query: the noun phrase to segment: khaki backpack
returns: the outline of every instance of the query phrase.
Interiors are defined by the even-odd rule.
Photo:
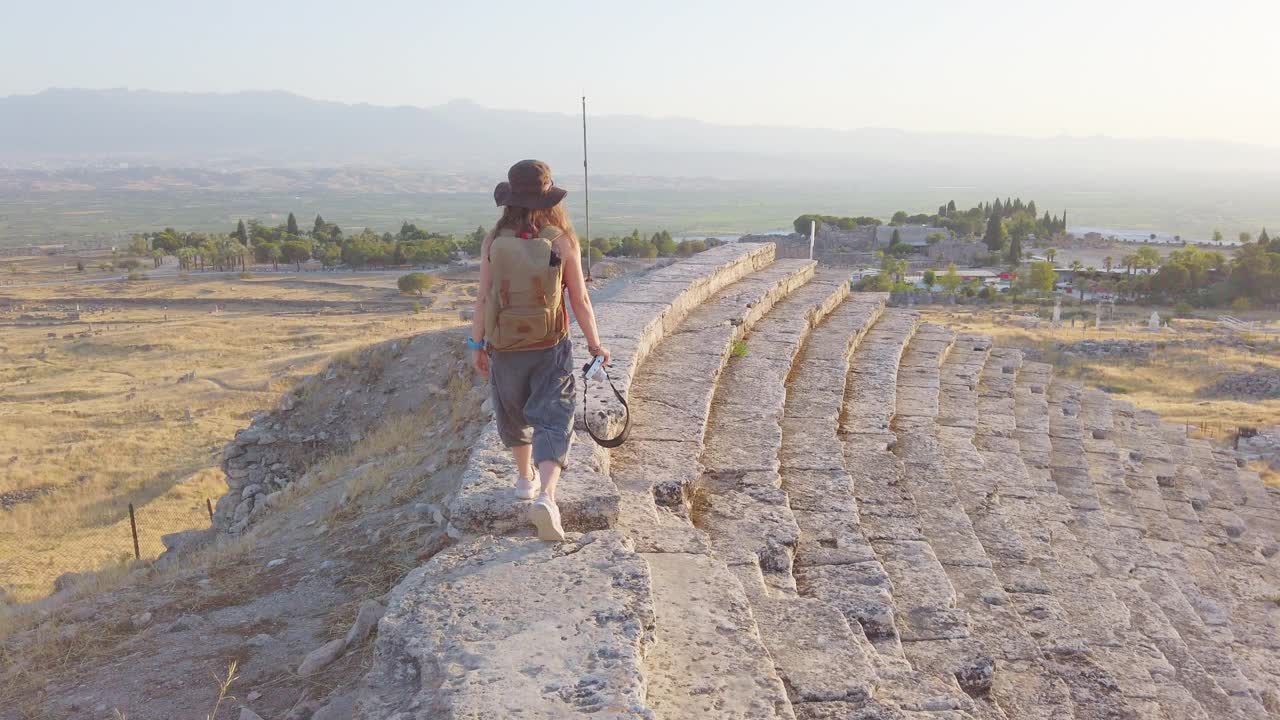
[[[553,258],[553,241],[563,233],[559,228],[543,227],[536,237],[524,238],[505,230],[496,235],[490,246],[489,257],[491,284],[486,306],[486,341],[496,351],[529,350],[552,347],[568,334],[568,318],[563,304],[562,283],[563,261],[557,256]]]

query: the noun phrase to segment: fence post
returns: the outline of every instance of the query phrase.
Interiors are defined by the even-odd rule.
[[[211,524],[212,524],[213,520],[213,510],[210,499],[206,497],[206,505]]]
[[[140,560],[140,554],[137,529],[134,507],[132,503],[129,503],[128,508],[135,556],[135,560]]]

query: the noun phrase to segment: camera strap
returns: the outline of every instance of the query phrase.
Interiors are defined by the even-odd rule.
[[[615,437],[610,439],[597,436],[591,428],[588,422],[587,400],[588,394],[588,384],[587,371],[592,367],[589,361],[583,368],[583,424],[592,440],[602,447],[612,449],[620,446],[627,440],[631,425],[628,403],[611,379],[602,365],[600,369],[613,392],[623,409],[624,415],[624,423],[621,432]]]

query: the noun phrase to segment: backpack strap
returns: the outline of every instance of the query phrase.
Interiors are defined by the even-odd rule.
[[[615,438],[602,438],[596,435],[587,421],[588,416],[587,405],[587,383],[586,373],[592,363],[588,362],[583,368],[583,424],[592,440],[602,447],[609,449],[620,447],[628,438],[631,425],[628,403],[605,370],[604,376],[615,396],[624,409],[624,423],[622,431]]]

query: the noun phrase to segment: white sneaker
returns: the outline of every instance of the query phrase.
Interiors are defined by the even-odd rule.
[[[533,500],[538,494],[539,484],[537,470],[535,469],[532,478],[527,479],[520,476],[517,472],[517,477],[515,485],[515,498],[522,500]]]
[[[563,542],[565,538],[558,507],[547,495],[541,494],[530,509],[530,517],[538,532],[539,539],[550,542]]]

